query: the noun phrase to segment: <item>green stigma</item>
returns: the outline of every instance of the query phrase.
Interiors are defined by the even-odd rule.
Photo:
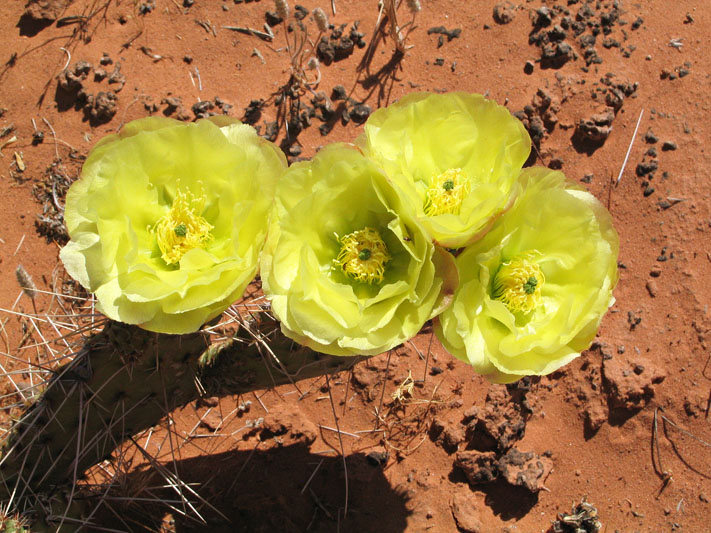
[[[525,313],[531,313],[542,301],[541,291],[542,286],[545,282],[545,278],[539,266],[535,260],[537,254],[533,252],[520,254],[510,261],[502,263],[494,278],[492,298],[503,302],[512,313],[520,312]]]
[[[361,230],[355,231],[339,239],[342,246],[335,262],[347,276],[357,281],[370,284],[383,282],[385,266],[391,259],[385,243],[377,230],[366,226]]]
[[[425,215],[430,216],[434,216],[446,214],[451,214],[458,215],[463,201],[469,194],[471,190],[471,184],[470,180],[460,168],[453,168],[433,177],[428,188],[425,192],[425,202],[423,207]]]
[[[532,276],[528,278],[528,280],[524,283],[523,288],[525,292],[525,293],[529,295],[534,293],[538,282],[537,278],[534,276]]]
[[[185,253],[192,249],[205,246],[212,238],[211,231],[213,227],[201,214],[204,208],[205,200],[205,195],[195,196],[189,191],[177,190],[169,211],[157,221],[153,229],[158,246],[161,252],[162,259],[168,264],[178,264]]]

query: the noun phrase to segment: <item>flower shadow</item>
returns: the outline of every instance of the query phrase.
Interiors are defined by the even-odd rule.
[[[381,468],[369,464],[364,453],[346,456],[348,471],[348,512],[344,515],[346,485],[342,457],[312,453],[306,444],[299,442],[292,445],[264,450],[235,450],[217,454],[203,455],[164,464],[172,472],[176,472],[185,485],[192,487],[209,505],[196,503],[196,497],[189,498],[206,521],[201,524],[191,511],[185,516],[170,510],[166,503],[178,500],[172,487],[155,489],[165,485],[165,479],[153,468],[132,471],[116,484],[125,487],[149,487],[144,493],[124,495],[125,501],[109,496],[96,514],[94,526],[133,530],[174,531],[248,532],[253,533],[280,531],[284,532],[379,531],[398,532],[405,531],[408,518],[407,497],[389,485]],[[151,502],[140,502],[149,489]],[[175,508],[181,508],[183,504],[169,503]],[[117,515],[125,523],[119,526]]]

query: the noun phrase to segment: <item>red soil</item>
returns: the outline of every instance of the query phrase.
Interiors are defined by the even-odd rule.
[[[392,40],[380,41],[367,71],[357,69],[365,50],[357,47],[347,58],[321,67],[320,91],[343,85],[352,98],[376,109],[414,90],[479,92],[519,112],[542,90],[552,97],[557,123],[542,139],[536,164],[559,165],[569,178],[583,182],[611,210],[621,240],[620,275],[615,304],[604,320],[595,346],[561,371],[510,390],[490,386],[461,361],[453,360],[425,330],[413,343],[374,358],[327,383],[322,380],[285,387],[244,398],[224,399],[209,406],[190,406],[174,414],[176,434],[191,434],[177,454],[180,475],[233,523],[202,505],[201,512],[212,525],[200,526],[173,513],[177,530],[234,531],[457,531],[547,531],[554,519],[584,498],[596,506],[604,531],[710,531],[711,459],[709,332],[711,189],[706,141],[711,138],[707,41],[711,12],[691,0],[620,2],[620,19],[610,25],[611,35],[598,34],[595,50],[602,62],[586,65],[582,47],[572,33],[566,38],[578,58],[542,69],[540,47],[528,43],[537,9],[555,2],[533,0],[510,3],[513,19],[504,24],[493,21],[494,1],[425,0],[403,57],[394,63]],[[20,1],[0,5],[0,109],[0,128],[15,126],[0,144],[17,135],[17,141],[4,147],[0,159],[0,209],[6,214],[0,242],[0,306],[9,310],[20,292],[13,271],[22,263],[41,289],[49,289],[59,246],[36,233],[35,220],[48,204],[33,197],[33,187],[47,182],[48,169],[59,157],[69,178],[78,173],[69,149],[85,155],[94,142],[132,119],[165,112],[164,98],[179,97],[192,120],[191,104],[218,97],[233,106],[229,114],[240,117],[252,99],[267,98],[290,78],[282,26],[277,26],[274,44],[223,28],[232,25],[261,29],[272,2],[195,1],[189,9],[177,0],[156,0],[154,10],[140,15],[143,2],[74,0],[59,16],[91,15],[83,25],[72,19],[40,25],[24,15]],[[60,73],[83,59],[97,68],[104,52],[114,61],[103,67],[110,74],[119,62],[126,83],[117,94],[117,113],[104,123],[78,109],[76,94],[57,88]],[[472,466],[477,449],[494,443],[543,456],[544,476],[531,482],[539,493],[503,480],[471,485],[468,479],[486,473]],[[609,137],[596,149],[572,141],[576,123],[605,109],[605,74],[613,73],[612,83],[639,83],[614,116]],[[359,23],[368,44],[378,15],[375,1],[336,0],[337,14],[332,15],[329,1],[320,3],[335,25]],[[297,137],[306,158],[327,142],[353,140],[362,127],[337,121],[329,135],[322,137],[315,122]],[[134,530],[158,527],[162,515],[149,516],[136,505],[120,512]],[[416,382],[409,399],[399,406],[391,395],[410,373]],[[88,93],[115,90],[121,85],[96,80],[93,70],[82,83]],[[641,111],[645,111],[622,178],[616,182]],[[636,175],[638,163],[658,161],[654,178]],[[21,328],[18,317],[5,312],[6,327],[15,341]],[[589,3],[595,21],[611,9],[611,1]],[[230,437],[226,436],[261,416],[270,432],[248,428]],[[436,26],[463,30],[453,39],[426,30]],[[128,494],[142,483],[138,466],[126,481]],[[241,417],[226,415],[247,399],[253,403]],[[275,120],[277,108],[268,103],[259,122]],[[573,17],[585,2],[559,2]],[[127,529],[107,510],[103,525]],[[33,117],[45,140],[33,146]],[[40,312],[50,304],[43,295],[37,299]],[[15,309],[33,310],[25,297]],[[415,348],[430,356],[426,367]],[[310,11],[320,2],[303,0]],[[661,466],[652,453],[658,443]],[[523,65],[534,60],[531,74]],[[677,149],[662,148],[669,140]]]

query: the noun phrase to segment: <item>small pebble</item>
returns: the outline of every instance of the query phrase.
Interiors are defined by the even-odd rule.
[[[646,143],[651,144],[658,142],[658,137],[650,130],[648,130],[645,134],[644,139]]]
[[[662,146],[662,150],[665,151],[673,151],[677,149],[677,144],[673,141],[665,141]]]
[[[562,169],[563,165],[563,161],[559,158],[554,158],[549,161],[548,166],[550,169],[554,170],[558,170]]]
[[[358,124],[361,124],[365,122],[369,116],[371,112],[371,110],[369,106],[362,104],[358,104],[350,110],[349,115],[352,120]]]
[[[368,462],[371,466],[381,466],[387,463],[390,454],[386,451],[372,451],[367,454],[366,458]]]
[[[347,92],[344,86],[340,85],[335,85],[332,90],[331,100],[335,101],[342,100],[346,100],[347,96]]]

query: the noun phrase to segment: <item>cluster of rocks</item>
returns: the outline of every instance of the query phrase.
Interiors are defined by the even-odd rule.
[[[447,41],[447,42],[460,37],[462,30],[461,28],[456,28],[448,30],[445,26],[436,26],[428,29],[427,31],[427,35],[431,35],[434,34],[438,35],[437,48],[441,48],[445,42],[445,36]]]
[[[674,80],[678,78],[682,78],[685,77],[691,73],[691,62],[686,61],[681,65],[676,67],[672,70],[666,69],[662,69],[660,75],[660,79]]]
[[[331,24],[329,27],[330,33],[328,36],[323,36],[319,41],[317,47],[317,56],[324,64],[329,65],[335,61],[339,61],[348,57],[353,53],[355,47],[362,48],[366,47],[365,34],[357,30],[360,22],[356,21],[352,25],[347,34],[346,29],[347,24],[344,23],[337,27]]]
[[[622,43],[628,38],[626,31],[622,31],[622,42],[611,35],[615,26],[628,24],[620,18],[621,10],[617,0],[605,3],[591,0],[568,0],[567,6],[555,4],[551,7],[543,6],[532,13],[532,29],[529,35],[529,44],[539,47],[541,52],[540,63],[542,68],[559,68],[568,62],[579,57],[574,45],[576,45],[586,64],[582,69],[586,71],[590,65],[603,63],[595,47],[599,37],[603,48],[619,48],[624,57],[629,57],[636,48],[631,45],[625,48]],[[495,8],[494,17],[497,22],[504,23],[512,19],[513,10],[505,4],[500,4]],[[642,19],[637,19],[631,26],[632,30],[638,29],[642,23]],[[568,6],[579,4],[577,11],[574,15]]]
[[[221,97],[216,97],[211,100],[206,100],[198,101],[189,108],[184,107],[181,97],[173,96],[169,91],[168,95],[160,100],[160,105],[164,106],[162,112],[163,116],[174,118],[181,121],[188,121],[205,118],[218,115],[228,115],[232,109],[233,105],[224,101]],[[144,108],[151,114],[158,112],[161,107],[149,96],[145,96],[143,99]]]
[[[233,106],[223,100],[219,97],[216,97],[212,100],[208,100],[200,101],[192,105],[191,109],[196,119],[205,118],[217,115],[228,115]]]
[[[636,176],[641,179],[640,185],[646,198],[655,192],[652,182],[659,168],[659,153],[656,145],[660,141],[650,128],[645,134],[643,138],[646,144],[651,145],[643,155],[643,159],[637,165],[635,169]],[[666,140],[661,144],[661,152],[672,151],[677,150],[677,145],[674,141]],[[668,177],[668,172],[662,172],[662,181]],[[670,207],[662,205],[661,207],[664,208]]]
[[[265,16],[267,24],[272,27],[276,26],[282,23],[284,20],[280,14],[275,11],[266,11]],[[307,17],[309,13],[309,10],[303,6],[298,4],[294,6],[293,16],[298,23]],[[294,31],[293,23],[289,23],[287,27],[288,31],[290,32]]]
[[[599,148],[611,134],[613,121],[623,105],[626,98],[634,96],[639,86],[638,82],[633,83],[617,80],[614,74],[609,73],[600,79],[598,86],[592,89],[591,98],[599,103],[598,111],[585,118],[579,120],[575,126],[575,130],[572,141],[575,147],[582,150]],[[559,122],[558,115],[561,105],[559,99],[544,89],[539,88],[528,105],[521,110],[512,114],[521,121],[528,132],[535,147],[539,150],[542,142],[555,128]],[[553,158],[549,164],[550,168],[559,169],[562,165],[562,161]],[[536,156],[534,151],[527,163],[532,164]]]
[[[112,71],[108,72],[105,67],[113,64],[113,60],[105,53],[99,61],[100,66],[96,67],[86,61],[78,61],[73,66],[62,71],[58,78],[58,91],[63,92],[65,97],[69,97],[74,108],[83,111],[86,117],[93,125],[105,123],[111,120],[117,112],[118,94],[126,83],[126,78],[121,72],[121,63],[116,63]],[[85,84],[93,70],[93,81],[99,83],[107,80],[109,85],[116,85],[112,90],[99,91],[95,94],[90,93]],[[58,96],[58,101],[62,98]]]
[[[532,99],[531,103],[527,105],[521,110],[512,114],[521,121],[528,132],[535,147],[539,149],[544,138],[553,131],[558,123],[558,118],[557,114],[560,110],[560,103],[557,98],[552,95],[546,90],[539,88]],[[531,154],[529,164],[536,158],[535,152]]]
[[[634,96],[639,86],[638,82],[631,83],[626,81],[618,81],[613,73],[609,73],[600,79],[600,85],[592,91],[591,97],[600,104],[601,109],[586,118],[580,119],[576,126],[573,142],[579,148],[591,147],[596,149],[606,141],[612,131],[612,124],[616,116],[622,107],[626,98]]]
[[[330,96],[323,91],[319,91],[314,94],[309,103],[304,102],[293,85],[287,85],[284,90],[274,101],[274,106],[286,108],[284,116],[274,121],[265,121],[263,130],[261,125],[257,124],[262,117],[262,112],[267,103],[264,99],[253,99],[245,109],[241,120],[245,123],[253,125],[260,135],[271,141],[275,141],[278,137],[281,123],[285,124],[286,135],[281,144],[288,157],[293,158],[299,157],[302,150],[297,141],[298,135],[305,129],[312,125],[312,119],[320,120],[319,132],[325,136],[331,132],[336,123],[340,121],[344,125],[352,121],[358,124],[364,123],[371,114],[371,107],[348,97],[346,89],[341,84],[334,87]]]
[[[491,385],[483,409],[474,407],[465,412],[462,420],[457,424],[450,424],[439,418],[434,419],[430,432],[431,438],[450,454],[455,454],[454,465],[461,470],[472,485],[487,484],[500,479],[511,485],[521,487],[533,493],[537,493],[544,488],[544,481],[554,466],[548,454],[539,455],[533,452],[522,452],[514,446],[524,436],[526,423],[533,412],[526,396],[530,389],[530,380],[525,379],[511,386]]]
[[[346,31],[347,23],[339,25],[328,24],[326,35],[319,34],[320,38],[316,46],[316,53],[320,61],[328,65],[335,61],[344,59],[352,54],[355,47],[362,48],[366,47],[365,34],[359,31],[359,20],[352,24],[350,30]],[[294,8],[294,21],[287,23],[287,31],[291,33],[297,30],[305,35],[309,32],[302,21],[309,15],[309,10],[303,6],[297,4]],[[275,11],[266,11],[265,15],[267,25],[273,27],[283,23],[284,19]]]

